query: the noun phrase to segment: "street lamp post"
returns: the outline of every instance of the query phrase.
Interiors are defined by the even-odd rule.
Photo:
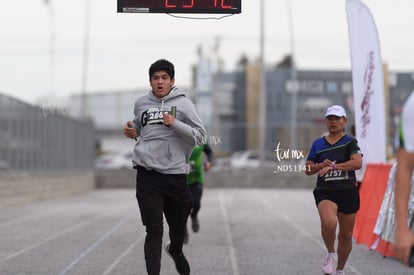
[[[49,71],[50,69],[49,78],[49,84],[50,96],[53,97],[55,96],[55,82],[56,60],[56,40],[55,17],[53,5],[51,1],[47,0],[43,1],[47,5],[50,19],[50,47],[49,51],[50,59],[50,66]]]
[[[290,38],[291,56],[291,81],[292,85],[291,98],[291,116],[290,129],[291,149],[295,149],[297,140],[296,134],[297,128],[297,94],[298,90],[297,79],[296,63],[295,54],[294,33],[293,28],[293,21],[291,4],[291,0],[287,0],[288,16],[288,21]]]
[[[90,0],[85,0],[85,4],[84,25],[84,29],[83,50],[82,63],[81,98],[81,118],[86,119],[88,115],[87,98],[88,71],[89,48],[90,16]]]
[[[266,80],[264,59],[265,51],[264,47],[265,41],[265,6],[264,1],[266,0],[261,0],[260,5],[260,62],[260,80],[259,85],[260,89],[259,116],[259,124],[258,122],[259,130],[259,145],[260,161],[264,163],[265,157],[265,151],[266,129],[266,116],[267,112],[266,99],[267,95],[266,88]]]
[[[219,54],[219,50],[221,41],[221,37],[215,37],[215,44],[213,50],[215,62],[215,67],[213,75],[212,95],[212,104],[213,102],[212,111],[212,132],[216,137],[220,137],[221,133],[220,112],[221,111],[220,106],[220,85],[221,67],[221,63]],[[219,144],[216,145],[220,146]]]

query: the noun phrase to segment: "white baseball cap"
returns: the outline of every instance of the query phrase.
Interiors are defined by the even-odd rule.
[[[328,108],[325,114],[325,117],[333,115],[333,116],[344,117],[346,118],[346,113],[343,107],[339,105],[335,105],[328,107]]]

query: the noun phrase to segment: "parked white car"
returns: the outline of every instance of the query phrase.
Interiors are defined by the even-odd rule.
[[[132,158],[133,154],[132,149],[131,151],[117,152],[110,153],[102,155],[97,158],[95,162],[95,168],[98,169],[128,169],[132,168]]]
[[[260,164],[260,152],[256,151],[239,151],[232,154],[230,159],[231,167],[237,169],[242,169],[257,168],[260,166],[271,167],[275,165],[275,159],[273,155],[273,154],[266,152],[265,155],[264,163]]]

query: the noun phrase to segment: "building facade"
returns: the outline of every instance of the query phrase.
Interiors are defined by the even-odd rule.
[[[312,141],[326,132],[324,116],[327,107],[334,104],[342,105],[346,109],[348,116],[347,132],[350,133],[350,129],[354,122],[354,108],[352,82],[352,71],[340,70],[297,70],[296,82],[292,81],[290,68],[274,68],[266,68],[266,128],[265,147],[267,151],[272,151],[280,144],[286,148],[292,144],[291,135],[291,126],[295,126],[296,136],[295,149],[307,151]],[[258,132],[259,134],[258,121],[260,108],[259,103],[260,89],[259,85],[260,69],[258,65],[251,64],[246,66],[243,70],[225,76],[226,81],[234,81],[234,89],[230,91],[220,90],[218,94],[224,93],[231,94],[232,100],[230,110],[223,112],[224,108],[220,109],[221,133],[224,141],[221,148],[225,149],[225,154],[241,150],[258,150]],[[414,73],[408,72],[387,72],[385,76],[385,89],[384,93],[386,105],[388,156],[393,155],[394,138],[397,132],[401,109],[406,99],[414,88]],[[296,123],[292,122],[292,107],[296,114]],[[294,107],[292,98],[293,92],[296,92],[296,103]],[[228,101],[226,96],[221,104]]]
[[[334,104],[343,105],[348,115],[347,133],[354,122],[354,109],[351,71],[341,70],[296,70],[296,81],[292,81],[290,68],[267,67],[266,72],[266,116],[265,145],[266,151],[273,152],[278,145],[286,148],[307,151],[314,140],[326,132],[324,113],[327,107]],[[255,64],[247,64],[232,73],[219,71],[213,74],[205,62],[203,66],[195,67],[194,87],[187,90],[190,97],[195,103],[207,129],[207,141],[218,155],[227,155],[237,151],[258,150],[259,130],[258,122],[260,109],[260,91],[259,87],[260,67]],[[103,147],[113,150],[130,146],[130,141],[122,137],[122,129],[126,121],[133,119],[133,104],[138,97],[146,94],[148,89],[137,90],[132,91],[95,93],[86,96],[87,113],[94,121],[98,140],[101,140]],[[406,99],[414,88],[414,72],[387,72],[385,77],[386,81],[385,89],[387,126],[387,139],[389,156],[393,154],[393,143],[397,130],[402,106]],[[81,115],[82,95],[73,95],[70,101],[71,114],[77,116]],[[288,148],[292,145],[291,129],[293,125],[296,135],[295,148]],[[292,118],[292,108],[297,116],[294,124]],[[296,92],[295,107],[291,96]],[[197,67],[204,70],[197,72]]]

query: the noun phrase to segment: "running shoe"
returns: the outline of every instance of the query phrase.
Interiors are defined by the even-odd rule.
[[[335,275],[345,275],[345,272],[342,270],[337,270],[335,273]]]
[[[199,227],[200,227],[198,218],[196,217],[192,218],[194,217],[191,217],[192,227],[193,232],[195,232],[195,233],[199,231]]]
[[[327,274],[332,275],[334,273],[335,269],[335,258],[336,257],[327,255],[324,263],[322,267],[322,270],[324,274]]]
[[[190,273],[190,268],[189,264],[187,260],[182,252],[180,254],[176,255],[172,254],[170,251],[170,242],[168,242],[165,247],[165,249],[168,255],[173,259],[175,263],[176,269],[180,275],[189,275]]]

